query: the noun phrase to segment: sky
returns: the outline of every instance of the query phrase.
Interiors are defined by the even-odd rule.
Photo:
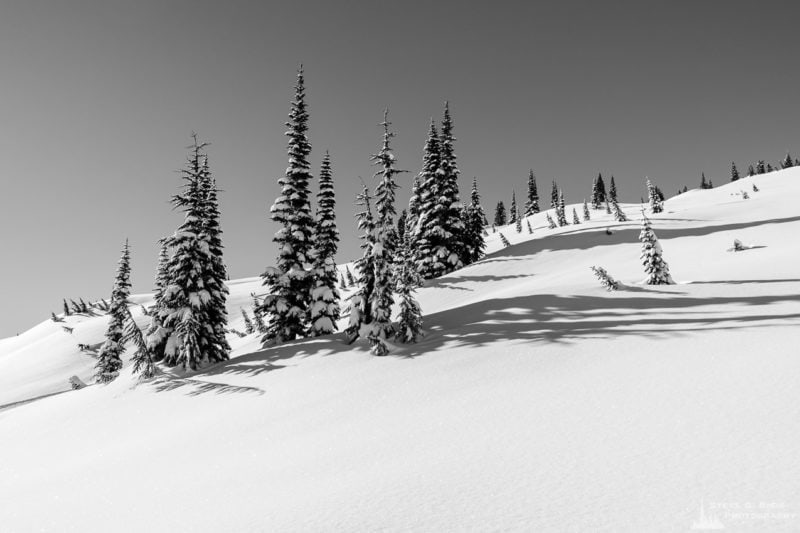
[[[508,205],[512,190],[524,197],[528,169],[532,169],[545,196],[553,179],[563,188],[568,203],[583,201],[596,174],[614,175],[623,202],[639,202],[647,176],[669,195],[682,186],[698,187],[702,171],[717,184],[729,181],[731,160],[742,170],[760,158],[775,163],[789,151],[800,157],[796,24],[800,7],[790,2],[482,2],[350,1],[258,2],[70,0],[62,1],[10,0],[0,7],[0,338],[22,332],[60,309],[62,298],[108,299],[123,241],[131,239],[133,292],[151,292],[160,237],[171,234],[182,220],[168,202],[178,189],[192,131],[209,143],[209,163],[219,186],[226,261],[232,279],[259,275],[276,257],[269,207],[279,192],[277,181],[287,167],[285,125],[299,63],[305,68],[313,169],[317,169],[326,149],[332,155],[341,241],[339,263],[359,256],[353,201],[361,180],[372,181],[371,155],[380,148],[382,111],[388,106],[399,167],[410,171],[400,178],[399,204],[407,204],[410,182],[421,166],[422,149],[430,119],[440,120],[445,100],[451,103],[463,197],[467,197],[472,178],[477,177],[487,214],[501,199]]]

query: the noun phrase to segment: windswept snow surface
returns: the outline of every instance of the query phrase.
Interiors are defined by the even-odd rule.
[[[339,334],[262,350],[256,336],[231,337],[234,359],[192,374],[169,371],[151,382],[136,384],[127,365],[117,381],[0,409],[0,531],[685,531],[718,521],[729,531],[800,531],[800,359],[797,348],[800,338],[800,168],[747,178],[715,189],[691,191],[665,202],[665,212],[650,217],[677,285],[642,286],[637,204],[621,205],[632,222],[616,223],[603,211],[592,211],[593,222],[548,230],[543,213],[531,217],[534,234],[501,228],[513,246],[503,249],[498,234],[490,235],[487,259],[429,284],[418,292],[428,334],[418,345],[399,345],[388,357],[372,357],[363,343],[347,346]],[[67,318],[72,335],[48,321],[15,338],[0,341],[0,405],[66,390],[69,375],[90,378],[94,358],[77,350],[76,343],[101,343],[106,317]],[[250,292],[262,292],[259,279],[231,282],[230,325],[243,330],[239,307],[249,308]],[[589,269],[601,265],[626,287],[606,293]],[[727,252],[736,237],[754,247],[741,252]]]

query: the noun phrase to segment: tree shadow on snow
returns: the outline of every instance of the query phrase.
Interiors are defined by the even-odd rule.
[[[698,281],[694,281],[688,282],[693,285],[698,284],[757,284],[780,283],[785,283],[800,282],[800,279],[760,279],[756,280],[720,280]]]
[[[782,302],[800,302],[800,295],[780,295],[745,297],[694,298],[677,295],[672,298],[639,296],[626,296],[622,291],[604,296],[575,296],[541,295],[483,301],[424,317],[429,332],[418,344],[404,345],[395,355],[401,357],[417,357],[440,349],[446,344],[465,346],[485,346],[508,339],[541,343],[545,342],[568,343],[587,338],[610,339],[628,335],[651,337],[673,336],[682,332],[700,329],[716,329],[720,330],[768,325],[757,323],[781,319],[800,319],[800,312],[779,315],[754,313],[741,316],[732,316],[724,311],[696,310],[691,309],[708,306],[759,306]],[[671,309],[678,309],[681,315],[670,316]],[[654,292],[642,289],[642,293]]]
[[[532,345],[540,343],[570,343],[585,339],[611,339],[626,336],[635,336],[655,338],[680,335],[688,331],[713,329],[719,331],[744,327],[767,327],[775,320],[800,319],[800,313],[775,314],[755,312],[731,316],[726,306],[755,308],[783,302],[800,302],[800,295],[792,294],[698,298],[685,296],[684,292],[627,286],[622,290],[597,296],[569,296],[546,294],[486,300],[425,316],[426,335],[416,344],[397,344],[390,357],[415,358],[438,351],[446,345],[463,346],[486,346],[505,340],[529,341]],[[349,345],[343,332],[333,335],[300,340],[262,349],[204,369],[190,377],[173,376],[156,380],[153,384],[157,391],[184,389],[192,396],[206,393],[225,394],[264,394],[261,388],[224,384],[225,376],[254,376],[300,364],[305,357],[334,355],[345,352],[360,351],[366,355],[368,347],[364,341]],[[738,283],[792,281],[800,280],[743,280]]]
[[[226,394],[250,394],[263,395],[264,391],[258,387],[239,386],[223,383],[206,381],[202,379],[192,378],[166,377],[161,377],[153,381],[151,385],[156,392],[165,392],[180,389],[185,389],[186,394],[190,396],[198,396],[205,393]],[[207,374],[202,372],[197,376],[206,376]]]
[[[425,280],[423,287],[428,288],[447,288],[466,291],[473,291],[470,288],[457,286],[463,283],[480,283],[500,281],[508,279],[525,278],[534,276],[531,274],[523,274],[496,276],[497,275],[463,275],[457,274],[453,276],[446,276],[429,280]]]
[[[542,251],[585,250],[604,245],[628,244],[638,242],[640,231],[639,222],[635,220],[623,223],[612,223],[606,226],[612,230],[612,235],[605,234],[605,227],[589,229],[578,228],[574,230],[551,235],[527,241],[496,251],[480,262],[504,261],[509,258],[534,255]],[[770,224],[785,223],[800,221],[800,216],[771,219],[758,221],[691,228],[659,228],[658,224],[661,219],[657,218],[651,219],[653,228],[659,239],[663,240],[684,237],[697,237],[725,231],[732,231]]]

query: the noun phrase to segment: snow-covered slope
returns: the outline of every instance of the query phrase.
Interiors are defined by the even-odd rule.
[[[387,358],[370,357],[364,344],[346,345],[338,335],[262,350],[256,337],[231,337],[235,358],[192,375],[166,374],[152,382],[136,384],[127,366],[118,380],[0,410],[0,530],[19,531],[373,531],[683,531],[700,520],[701,504],[731,531],[800,531],[800,400],[800,363],[795,345],[800,341],[800,211],[800,168],[746,178],[712,190],[692,191],[667,201],[664,213],[650,217],[677,285],[656,287],[640,285],[638,205],[622,205],[633,223],[615,223],[603,212],[593,211],[593,222],[549,230],[541,213],[530,218],[535,234],[499,228],[514,246],[502,248],[498,234],[491,235],[486,259],[429,284],[418,292],[428,334],[418,345],[400,346]],[[88,379],[94,359],[76,346],[101,342],[106,318],[69,318],[72,335],[50,321],[0,343],[0,405],[65,390],[72,373]],[[231,282],[230,325],[242,329],[239,308],[249,306],[251,292],[261,292],[259,279]],[[614,294],[602,290],[588,267],[602,266],[627,286]],[[736,237],[752,249],[728,252]]]

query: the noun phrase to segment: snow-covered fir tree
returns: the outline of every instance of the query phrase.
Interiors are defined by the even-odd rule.
[[[480,203],[480,195],[478,191],[477,179],[474,177],[470,197],[470,204],[465,207],[464,212],[464,244],[465,256],[463,260],[464,264],[469,264],[479,260],[483,255],[485,247],[484,230],[485,213]]]
[[[533,230],[529,219],[526,219],[527,229],[529,234],[533,234]]]
[[[351,343],[362,335],[362,328],[371,324],[373,320],[372,305],[373,294],[375,290],[374,250],[376,241],[376,228],[374,215],[372,209],[372,197],[365,183],[361,192],[357,196],[356,204],[363,209],[356,214],[358,228],[363,232],[361,238],[362,257],[355,261],[355,266],[358,278],[355,283],[356,291],[350,295],[347,312],[349,319],[346,333]]]
[[[372,318],[368,339],[372,347],[372,353],[380,356],[389,352],[385,341],[394,334],[391,317],[392,306],[394,302],[393,291],[394,287],[392,269],[397,246],[394,230],[395,202],[395,191],[398,187],[394,176],[405,171],[395,168],[396,158],[390,147],[390,140],[396,135],[389,130],[388,110],[385,110],[382,124],[384,129],[383,140],[380,151],[372,157],[373,164],[378,165],[381,169],[374,174],[378,181],[375,196],[375,240],[372,253],[372,259],[375,281],[371,302]]]
[[[123,340],[126,344],[131,343],[135,348],[134,355],[130,358],[133,365],[132,371],[143,379],[149,379],[155,376],[157,368],[144,334],[134,320],[129,308],[125,305],[124,310],[126,314],[125,321],[125,327]]]
[[[345,268],[345,276],[347,283],[348,287],[354,287],[356,283],[356,281],[351,271],[347,265]]]
[[[226,301],[229,293],[226,283],[228,276],[223,256],[222,231],[220,225],[220,215],[216,182],[210,171],[207,154],[203,154],[200,177],[202,210],[201,236],[207,245],[209,257],[203,272],[203,286],[209,298],[204,307],[206,318],[203,325],[208,332],[201,347],[204,353],[204,358],[212,363],[229,359],[230,347],[226,339],[227,319]]]
[[[794,166],[793,160],[790,154],[789,155],[788,151],[785,157],[781,162],[781,168],[783,169],[790,168]]]
[[[423,164],[420,176],[422,195],[420,210],[419,231],[416,240],[415,259],[420,273],[424,279],[431,279],[445,274],[460,266],[460,247],[454,246],[454,242],[463,232],[463,224],[459,218],[458,225],[451,220],[454,214],[460,217],[457,197],[453,196],[453,189],[442,165],[443,145],[443,135],[439,136],[432,120],[424,149]]]
[[[207,166],[207,159],[203,151],[206,145],[198,142],[194,135],[186,167],[183,171],[184,186],[182,193],[173,197],[173,204],[184,212],[184,221],[168,242],[173,251],[167,265],[168,284],[163,293],[163,308],[160,312],[162,326],[148,342],[149,346],[157,346],[168,335],[164,352],[166,365],[195,369],[204,362],[214,363],[228,359],[230,349],[225,338],[227,316],[224,308],[227,292],[225,285],[226,274],[221,255],[221,242],[217,242],[212,236],[220,237],[218,227],[214,229],[218,212],[216,205],[216,188]]]
[[[578,216],[578,214],[576,208],[573,207],[573,224],[580,224],[581,222]]]
[[[548,211],[548,213],[546,213],[546,219],[548,223],[548,228],[551,229],[555,229],[557,226],[555,222]]]
[[[649,220],[642,209],[641,231],[639,239],[642,244],[642,251],[640,256],[647,276],[644,282],[650,285],[675,284],[670,274],[668,265],[663,258],[663,250],[652,228]]]
[[[268,267],[262,275],[263,284],[268,290],[262,304],[262,311],[268,319],[268,333],[263,337],[264,342],[280,342],[292,340],[306,335],[308,328],[307,320],[314,280],[309,266],[312,261],[314,224],[309,197],[309,182],[312,178],[309,161],[311,146],[307,137],[308,125],[308,114],[305,99],[304,75],[302,65],[298,71],[294,100],[291,105],[287,127],[289,164],[283,177],[278,180],[281,191],[271,208],[271,219],[281,226],[272,240],[278,245],[279,253],[275,267]]]
[[[411,189],[411,197],[408,206],[408,213],[406,219],[406,239],[410,245],[412,251],[415,249],[419,233],[420,211],[422,202],[421,179],[419,174],[413,178]]]
[[[590,221],[591,219],[590,212],[585,198],[583,201],[583,218],[584,222]]]
[[[648,178],[646,184],[648,192],[648,199],[652,214],[653,213],[661,213],[663,210],[663,202],[657,192],[655,187]]]
[[[253,320],[255,327],[256,332],[263,335],[267,332],[267,327],[264,321],[262,313],[260,311],[260,302],[255,302],[251,309],[253,316]]]
[[[403,209],[397,219],[397,221],[395,233],[397,237],[397,243],[398,247],[404,247],[407,237],[406,233],[407,227],[407,221],[408,213],[406,209]],[[462,210],[462,218],[463,216],[463,208]]]
[[[558,198],[559,190],[557,184],[554,179],[552,182],[550,207],[555,210],[558,206]]]
[[[612,212],[610,204],[608,198],[606,198],[605,203],[605,209],[607,214],[612,214]]]
[[[424,179],[422,185],[423,193],[422,218],[416,258],[420,274],[425,279],[430,279],[452,272],[462,266],[464,225],[460,215],[459,206],[458,170],[454,148],[453,125],[448,103],[446,101],[440,136],[436,143],[431,143],[430,135],[435,134],[435,129],[432,125],[425,151],[423,166]],[[435,149],[437,156],[432,156]]]
[[[502,232],[500,232],[500,236],[501,242],[503,245],[503,247],[509,247],[511,244]]]
[[[119,261],[111,297],[109,314],[110,318],[105,335],[106,339],[100,349],[95,367],[95,377],[98,383],[108,383],[116,378],[122,366],[121,356],[124,351],[124,331],[127,312],[128,298],[130,294],[130,250],[127,238]]]
[[[315,336],[330,334],[337,330],[336,324],[340,314],[340,296],[336,286],[337,278],[337,270],[335,262],[335,255],[338,249],[339,235],[335,218],[335,194],[331,166],[330,155],[326,152],[322,162],[319,178],[319,191],[317,195],[317,205],[314,244],[314,263],[313,268],[315,284],[312,294],[310,313],[311,334]]]
[[[732,161],[731,166],[731,182],[736,181],[740,179],[740,176],[737,168],[735,164],[736,163]]]
[[[247,312],[244,308],[240,308],[243,320],[245,331],[245,333],[250,334],[255,333],[255,327],[250,317]]]
[[[604,268],[600,267],[591,266],[590,268],[596,276],[604,288],[609,291],[616,291],[619,287],[619,282],[609,275]]]
[[[607,198],[608,200],[612,201],[617,199],[617,190],[614,177],[612,174],[610,181],[610,184],[608,193]]]
[[[509,213],[510,218],[509,221],[510,224],[516,224],[519,217],[518,207],[516,201],[515,195],[515,191],[512,189],[512,196]]]
[[[620,207],[616,199],[613,199],[612,202],[614,219],[618,222],[624,222],[629,221],[625,214]]]
[[[748,167],[747,175],[748,177],[756,175],[756,172],[754,167],[751,163]]]
[[[505,207],[502,201],[499,201],[496,206],[494,217],[494,223],[493,221],[494,226],[502,226],[506,225],[506,212]]]
[[[599,173],[597,178],[593,181],[592,194],[592,207],[595,209],[600,209],[603,204],[606,200],[606,193],[605,184],[602,177],[602,173]]]
[[[564,226],[568,225],[567,219],[565,211],[565,204],[563,190],[558,190],[558,199],[556,212],[558,225],[560,226]]]
[[[529,216],[538,213],[540,210],[538,202],[539,198],[538,195],[536,179],[532,169],[529,172],[527,186],[528,186],[526,202],[524,206],[524,216]]]
[[[757,174],[763,174],[767,172],[765,165],[765,161],[763,160],[759,160],[756,166],[756,170]]]
[[[69,316],[71,315],[71,311],[67,302],[66,303],[66,299],[63,299],[63,313],[65,316]]]
[[[396,334],[399,340],[404,343],[415,343],[422,334],[422,314],[420,306],[415,296],[415,290],[421,284],[422,280],[417,271],[413,253],[407,241],[400,251],[400,258],[396,272],[395,289],[400,302],[400,311]]]
[[[164,296],[164,292],[169,284],[169,279],[168,264],[170,259],[169,250],[169,238],[160,239],[160,249],[154,287],[154,304],[150,311],[150,323],[145,335],[148,346],[154,361],[161,361],[164,357],[165,348],[169,335],[169,331],[163,328],[163,319],[165,315]]]

